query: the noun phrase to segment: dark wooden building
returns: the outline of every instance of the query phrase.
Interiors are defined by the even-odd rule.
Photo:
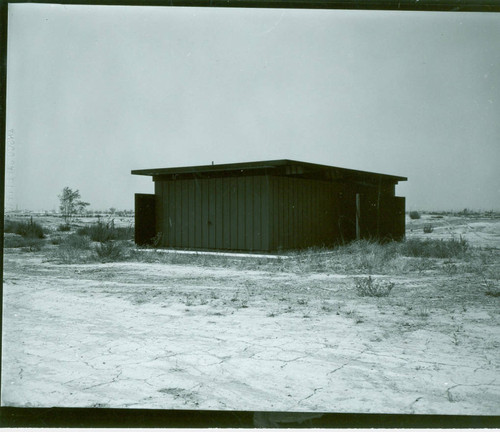
[[[289,160],[269,161],[170,168],[133,170],[131,174],[152,176],[155,187],[155,194],[135,194],[135,214],[136,244],[147,244],[154,238],[160,247],[253,251],[271,251],[319,246],[329,246],[358,238],[401,239],[405,233],[405,198],[395,196],[395,184],[408,178]]]

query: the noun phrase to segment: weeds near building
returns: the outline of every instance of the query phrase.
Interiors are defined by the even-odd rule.
[[[94,250],[98,258],[103,261],[115,261],[123,259],[125,254],[126,249],[122,243],[113,241],[109,241],[104,243],[99,244],[94,247]]]

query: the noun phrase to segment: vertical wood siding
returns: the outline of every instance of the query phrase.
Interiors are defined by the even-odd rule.
[[[337,233],[335,228],[337,213],[335,206],[336,202],[334,194],[338,187],[334,184],[324,181],[286,177],[271,177],[270,202],[271,250],[294,249],[333,244],[337,239]]]
[[[156,180],[155,185],[155,192],[161,205],[157,213],[157,232],[162,232],[162,246],[166,247],[263,251],[270,250],[269,199],[269,179],[265,176],[236,177],[177,180]]]
[[[396,199],[393,185],[382,185],[380,199],[377,190],[347,183],[340,183],[283,176],[258,175],[254,176],[226,177],[195,179],[155,180],[156,210],[156,232],[162,232],[162,247],[264,251],[287,249],[297,249],[314,246],[331,245],[342,240],[349,241],[355,238],[355,200],[356,192],[368,197],[371,205],[377,199],[382,210],[380,214],[381,222],[375,232],[381,235],[401,238],[404,234],[404,200]],[[362,229],[373,235],[373,212],[364,209],[365,222]]]

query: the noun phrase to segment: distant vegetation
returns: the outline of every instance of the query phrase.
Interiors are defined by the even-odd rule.
[[[28,221],[19,221],[5,220],[4,225],[4,233],[9,234],[4,236],[4,248],[24,248],[29,251],[39,251],[44,244],[45,232],[42,226],[31,219]]]
[[[430,239],[422,240],[414,238],[416,239],[408,239],[400,244],[399,251],[402,255],[412,257],[441,258],[462,258],[470,248],[469,243],[463,238],[458,239],[440,240]]]
[[[85,202],[80,199],[81,197],[79,190],[73,190],[66,186],[58,197],[60,201],[60,211],[67,225],[72,217],[76,214],[82,214],[86,207],[90,205],[88,202]]]
[[[131,227],[115,227],[114,221],[113,219],[105,222],[100,220],[96,223],[77,229],[77,235],[87,235],[92,241],[101,242],[101,243],[113,240],[132,240],[134,237],[134,229]]]
[[[409,215],[411,219],[415,220],[416,219],[420,219],[421,217],[420,213],[417,211],[410,211]]]
[[[12,233],[20,235],[25,238],[35,238],[42,239],[45,235],[44,230],[41,225],[33,221],[33,217],[28,221],[19,221],[5,220],[4,227],[4,233]]]
[[[433,228],[431,224],[426,224],[425,226],[424,224],[423,231],[424,233],[429,234],[427,233],[432,233],[434,229]]]

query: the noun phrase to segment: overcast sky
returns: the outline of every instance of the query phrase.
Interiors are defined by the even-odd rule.
[[[460,13],[244,9],[76,6],[17,4],[9,5],[7,127],[7,205],[21,209],[50,210],[58,208],[57,196],[65,185],[78,190],[93,209],[132,209],[135,192],[153,193],[151,177],[131,176],[133,169],[280,159],[291,159],[405,176],[410,180],[397,186],[398,195],[407,196],[407,209],[500,209],[500,14]]]

